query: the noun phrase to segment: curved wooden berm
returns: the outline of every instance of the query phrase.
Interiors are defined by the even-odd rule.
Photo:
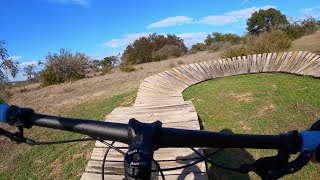
[[[191,101],[184,101],[182,93],[185,89],[194,84],[211,79],[241,74],[269,72],[283,72],[316,77],[320,77],[320,56],[311,52],[304,51],[294,52],[268,53],[208,61],[206,62],[196,63],[174,68],[147,78],[141,84],[133,107],[120,107],[115,109],[107,116],[106,121],[112,121],[116,122],[127,123],[131,117],[144,122],[152,122],[158,120],[162,121],[164,127],[170,127],[200,130],[197,113]],[[161,149],[155,152],[155,159],[160,162],[160,166],[163,168],[173,167],[188,164],[199,157],[189,149],[176,149],[168,148],[166,149]],[[101,170],[102,160],[106,147],[98,141],[91,155],[91,159],[89,162],[81,179],[84,180],[101,178]],[[205,163],[196,165],[185,169],[165,172],[166,179],[207,179]],[[112,150],[109,153],[105,167],[106,179],[122,179],[124,174],[123,165],[123,156]],[[128,147],[124,144],[116,143],[115,146]],[[198,150],[202,153],[202,149]]]

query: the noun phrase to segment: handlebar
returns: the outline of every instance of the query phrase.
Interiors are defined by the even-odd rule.
[[[301,151],[300,160],[293,162],[284,162],[283,157],[280,163],[284,164],[281,171],[269,171],[278,173],[276,177],[282,177],[278,174],[282,173],[286,174],[295,172],[301,169],[310,159],[309,155],[320,147],[320,131],[301,131],[303,132],[293,131],[278,135],[260,135],[238,134],[232,134],[217,132],[212,132],[196,130],[191,130],[161,127],[161,122],[149,123],[141,123],[132,118],[127,124],[68,118],[47,115],[34,113],[31,109],[5,105],[0,103],[0,122],[16,126],[19,128],[31,128],[33,125],[43,127],[63,130],[87,135],[96,138],[105,140],[116,141],[129,144],[129,152],[130,148],[141,149],[145,152],[149,152],[153,157],[153,150],[158,148],[171,147],[179,148],[190,147],[212,147],[235,148],[277,149],[281,152],[285,152],[285,157],[289,158],[290,154],[295,154]],[[271,158],[273,160],[267,159],[262,159],[254,164],[244,168],[243,172],[252,170],[259,174],[265,175],[266,167],[272,168],[275,161]],[[296,171],[292,171],[292,167],[297,167]],[[126,157],[125,161],[129,161],[132,159]],[[260,167],[260,169],[250,168],[247,167],[256,167]],[[139,172],[136,169],[131,172]],[[151,171],[148,168],[144,171]],[[264,166],[256,165],[260,163]],[[274,158],[279,159],[276,155]],[[261,169],[263,166],[263,172]]]

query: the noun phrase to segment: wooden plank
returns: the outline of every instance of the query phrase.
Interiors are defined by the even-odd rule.
[[[193,83],[194,85],[194,80],[190,80],[192,79],[186,77],[185,74],[181,73],[181,72],[174,68],[172,69],[171,69],[170,73],[175,76],[175,78],[189,85],[190,87]]]
[[[206,172],[206,168],[204,163],[200,163],[195,165],[194,165],[187,168],[174,170],[172,171],[166,171],[162,172],[166,175],[181,174],[197,173]],[[118,175],[124,175],[124,169],[123,171],[124,162],[120,161],[121,162],[116,162],[108,161],[104,163],[106,164],[104,169],[107,174]],[[184,165],[189,164],[195,161],[195,160],[181,160],[176,161],[162,161],[158,162],[161,168],[167,168],[176,167]],[[91,173],[101,173],[102,171],[102,161],[96,161],[90,160],[87,167],[86,167],[85,171]]]
[[[292,52],[284,52],[284,54],[281,60],[280,68],[279,66],[278,72],[286,72],[284,69],[284,68],[286,65],[288,61],[292,55]]]
[[[198,69],[198,73],[202,74],[205,78],[205,80],[211,79],[211,78],[208,74],[206,70],[205,72],[205,69],[199,64],[201,63],[194,63],[194,64],[197,68]]]
[[[197,74],[200,78],[201,76],[202,81],[209,79],[202,73],[201,74],[201,70],[200,72],[198,68],[196,65],[196,63],[192,63],[194,64],[189,64],[190,68],[194,69],[193,70],[193,73]]]
[[[258,66],[257,61],[257,55],[255,54],[253,55],[252,56],[252,62],[250,70],[251,69],[252,70],[251,73],[257,73],[258,71],[258,69],[257,64]]]
[[[188,78],[188,81],[192,84],[194,84],[198,82],[198,80],[192,76],[191,78],[189,74],[185,69],[182,68],[182,67],[178,67],[173,69],[178,72],[180,72],[187,80]]]
[[[313,65],[304,72],[304,75],[308,75],[313,76],[317,75],[317,71],[319,70],[320,64],[320,58],[316,59],[318,60],[315,60]]]
[[[176,175],[167,175],[165,176],[166,180],[202,180],[207,180],[208,178],[206,173],[188,173],[190,174]],[[101,179],[101,174],[92,173],[88,173],[86,172],[82,175],[81,180],[94,180]],[[105,179],[110,180],[121,180],[125,177],[122,175],[104,175]],[[161,176],[157,179],[161,180]]]
[[[292,65],[292,63],[297,56],[298,54],[298,52],[292,52],[292,54],[290,58],[289,57],[288,61],[283,69],[284,72],[290,72],[290,69]]]
[[[211,71],[207,62],[200,62],[199,64],[202,69],[204,70],[208,77],[208,79],[210,79],[214,78],[214,75],[212,73],[212,71]]]
[[[314,53],[310,53],[308,56],[303,59],[302,60],[299,65],[300,66],[295,69],[295,73],[299,74],[299,72],[305,68],[310,61],[312,61],[312,60],[316,55]]]
[[[174,77],[173,79],[171,75],[166,72],[168,71],[164,71],[164,72],[157,74],[160,76],[170,82],[170,84],[176,85],[174,84],[176,84],[185,88],[187,88],[187,85],[181,82],[174,79]]]
[[[292,60],[288,69],[288,72],[293,73],[293,69],[294,69],[301,58],[302,57],[303,57],[307,54],[303,51],[299,51],[298,53],[297,51],[297,54],[293,60]]]
[[[265,64],[263,69],[262,72],[269,72],[270,68],[270,64],[272,56],[272,53],[268,53],[267,55]]]
[[[160,88],[161,88],[171,91],[183,90],[184,88],[185,87],[180,87],[176,85],[170,85],[166,83],[164,83],[160,81],[155,77],[153,78],[148,78],[143,81],[144,82],[151,84]]]
[[[302,63],[303,65],[306,60],[307,62],[307,59],[313,54],[310,52],[306,51],[305,50],[299,59],[298,59],[295,65],[292,69],[291,71],[292,73],[296,73],[296,72],[302,65]]]
[[[167,78],[162,75],[160,74],[162,73],[159,73],[155,75],[154,74],[153,79],[155,79],[161,83],[167,86],[173,87],[174,88],[178,86],[179,86],[180,90],[181,89],[185,88],[185,85],[176,84],[172,83],[172,81],[167,79]]]
[[[276,72],[278,69],[280,65],[281,61],[281,57],[283,56],[283,52],[279,52],[281,53],[277,54],[277,56],[275,60],[274,61],[273,65],[271,67],[270,71],[272,72]]]
[[[214,73],[215,73],[216,77],[223,77],[224,75],[223,71],[222,70],[219,62],[217,61],[210,61],[210,64]]]
[[[162,148],[154,152],[154,159],[157,161],[172,161],[181,160],[179,161],[188,160],[198,160],[199,158],[200,157],[189,148]],[[91,160],[102,161],[104,156],[107,149],[108,148],[94,148],[91,154]],[[106,160],[109,161],[123,161],[124,157],[123,155],[116,151],[112,149],[110,149],[107,156]],[[199,153],[203,154],[202,150],[197,149]],[[123,151],[126,152],[126,150]]]
[[[303,75],[307,72],[309,68],[316,64],[316,61],[319,57],[319,55],[314,56],[310,61],[309,61],[304,64],[297,72],[297,74],[301,74]]]
[[[197,73],[195,73],[195,70],[190,66],[188,65],[184,65],[186,66],[181,66],[186,72],[189,77],[197,80],[197,82],[200,82],[204,80],[202,76],[201,76]]]
[[[227,63],[228,71],[229,75],[235,75],[234,62],[233,64],[234,61],[230,58],[227,59]]]
[[[264,53],[261,55],[261,61],[260,59],[261,62],[259,68],[259,72],[263,72],[264,67],[265,67],[267,55],[268,54]]]
[[[165,71],[164,73],[165,77],[166,75],[168,79],[169,77],[171,81],[172,80],[176,83],[180,84],[186,88],[190,86],[190,85],[182,80],[181,80],[177,77],[174,75],[174,71],[172,71],[168,70],[170,71]]]
[[[269,70],[268,68],[267,72],[274,72],[275,71],[274,68],[275,62],[278,56],[278,54],[276,53],[272,53],[272,57],[271,57],[269,65]]]

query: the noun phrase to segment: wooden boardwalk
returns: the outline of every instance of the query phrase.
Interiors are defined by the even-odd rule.
[[[269,53],[209,61],[180,66],[152,76],[145,79],[140,85],[135,103],[132,107],[120,107],[115,109],[107,116],[106,121],[125,123],[131,118],[135,118],[140,121],[147,122],[162,121],[164,127],[171,127],[189,129],[200,129],[197,113],[191,101],[183,101],[182,93],[185,89],[194,84],[211,79],[241,74],[271,72],[283,72],[316,77],[320,77],[320,56],[314,53],[305,51],[293,52]],[[194,162],[198,157],[192,150],[183,148],[179,149],[166,148],[155,151],[155,160],[159,161],[161,167],[164,168],[180,166]],[[91,158],[81,178],[82,180],[97,179],[101,179],[101,167],[103,155],[106,150],[106,146],[99,142],[96,142],[96,146],[91,154]],[[165,172],[166,179],[207,179],[205,163],[201,163],[185,169]],[[124,174],[123,165],[123,156],[111,150],[108,155],[105,167],[105,179],[122,179]],[[126,148],[126,144],[116,143],[115,146]],[[202,153],[201,149],[197,150]]]

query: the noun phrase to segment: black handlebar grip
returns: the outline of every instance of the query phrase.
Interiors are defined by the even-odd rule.
[[[313,131],[320,131],[320,117],[319,117],[315,120],[318,120],[311,126],[310,130]]]

